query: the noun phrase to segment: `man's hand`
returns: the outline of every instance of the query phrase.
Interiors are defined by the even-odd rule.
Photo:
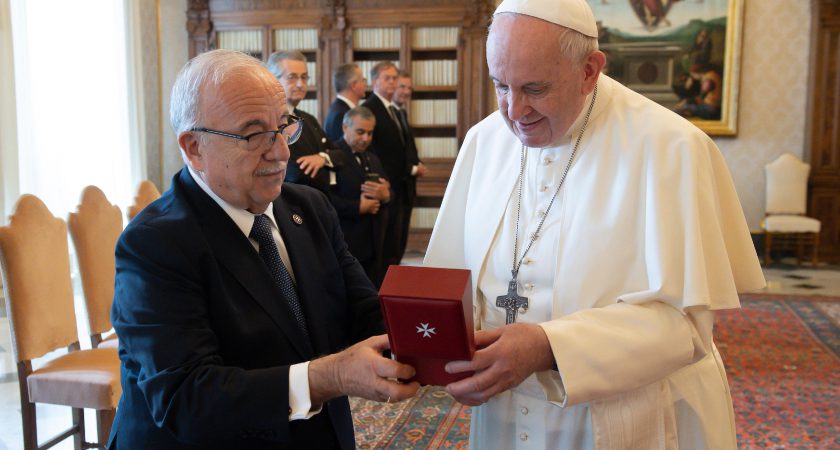
[[[319,405],[333,398],[346,395],[351,395],[382,402],[397,402],[414,396],[419,388],[419,384],[415,382],[404,384],[394,380],[414,377],[415,371],[412,367],[380,356],[383,350],[390,348],[386,334],[369,338],[341,352],[311,361],[309,365],[309,375],[310,397],[313,405]]]
[[[421,162],[416,165],[417,168],[415,176],[419,178],[424,176],[427,174],[428,168]]]
[[[379,200],[369,197],[363,192],[360,197],[359,210],[359,215],[370,214],[376,214],[379,210],[381,205]]]
[[[475,337],[476,344],[479,349],[475,353],[472,361],[452,361],[445,366],[448,373],[475,371],[474,375],[447,385],[446,390],[458,401],[466,405],[475,406],[481,405],[497,394],[517,386],[534,372],[552,369],[554,361],[547,335],[539,325],[516,323],[492,330],[476,332]]]
[[[374,198],[378,200],[382,203],[387,203],[390,199],[390,183],[384,178],[380,177],[378,181],[379,182],[367,181],[361,185],[361,192],[371,198]]]
[[[309,177],[314,178],[320,169],[326,165],[326,158],[318,154],[314,154],[312,155],[302,156],[295,161],[300,167],[303,172]]]

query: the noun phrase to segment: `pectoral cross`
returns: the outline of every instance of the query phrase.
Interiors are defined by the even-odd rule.
[[[497,297],[496,306],[506,310],[506,324],[511,324],[515,322],[517,313],[520,308],[522,308],[523,312],[527,311],[529,302],[527,297],[522,297],[517,294],[517,284],[516,277],[515,274],[513,278],[509,283],[508,294]]]

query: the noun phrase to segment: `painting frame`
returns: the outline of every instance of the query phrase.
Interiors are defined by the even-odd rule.
[[[697,69],[700,65],[685,61],[689,51],[684,36],[680,42],[665,33],[660,41],[654,36],[644,36],[643,32],[636,30],[636,34],[624,33],[617,28],[610,30],[610,20],[619,16],[632,14],[632,17],[619,17],[629,23],[636,20],[641,28],[645,22],[641,13],[624,3],[611,16],[604,18],[604,10],[623,1],[636,6],[643,1],[613,0],[589,0],[599,26],[599,41],[601,49],[607,54],[608,62],[619,60],[616,65],[609,66],[607,73],[616,80],[656,102],[682,115],[710,136],[736,136],[738,129],[738,102],[739,94],[744,0],[726,0],[725,35],[720,32],[720,24],[714,32],[717,44],[723,43],[722,52],[717,48],[716,64],[708,64],[711,82],[707,83],[714,86],[716,80],[721,88],[715,93],[714,113],[697,112],[684,102],[703,104],[698,98],[683,91],[680,77],[707,78],[699,73],[707,69]],[[691,23],[695,28],[706,20],[721,24],[721,18],[708,16],[694,18]],[[656,76],[644,78],[645,67]],[[670,0],[671,7],[687,0]],[[648,16],[649,24],[655,25],[655,21]],[[710,0],[721,3],[725,0]],[[616,44],[617,35],[621,42]]]

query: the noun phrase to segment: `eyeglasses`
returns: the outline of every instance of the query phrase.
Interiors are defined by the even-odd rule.
[[[303,83],[307,84],[310,78],[308,74],[304,74],[299,76],[296,74],[290,74],[286,76],[284,78],[293,84],[298,84],[296,83],[300,80],[304,82]]]
[[[280,125],[277,130],[272,130],[254,133],[244,136],[215,130],[206,128],[194,128],[189,131],[196,132],[203,132],[233,138],[245,142],[244,148],[249,151],[264,150],[274,145],[278,134],[281,134],[288,145],[294,144],[299,138],[302,133],[303,127],[303,119],[293,115],[288,115],[288,123]]]

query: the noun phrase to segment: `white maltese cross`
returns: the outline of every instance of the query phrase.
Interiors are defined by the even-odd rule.
[[[432,338],[431,334],[436,334],[435,329],[436,328],[429,328],[429,323],[420,323],[420,326],[416,326],[417,331],[418,335],[419,333],[423,333],[422,337],[427,338]]]

